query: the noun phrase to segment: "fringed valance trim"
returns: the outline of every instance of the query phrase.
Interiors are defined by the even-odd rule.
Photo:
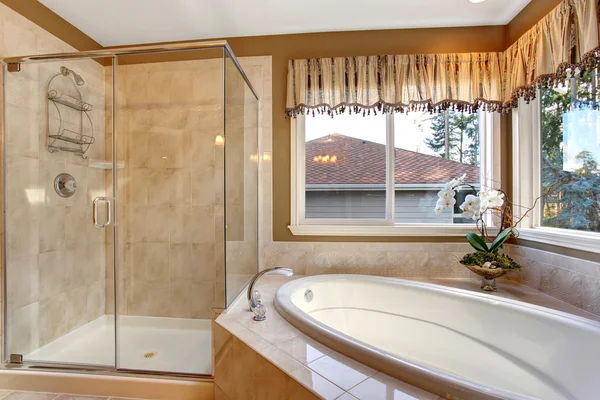
[[[523,99],[527,104],[536,99],[538,90],[544,88],[555,88],[568,86],[567,80],[570,76],[574,76],[577,70],[582,74],[588,70],[600,67],[600,46],[595,49],[585,54],[579,63],[562,63],[558,68],[556,73],[538,76],[531,84],[515,88],[512,93],[509,100],[503,104],[502,112],[506,112],[518,107],[518,103],[519,99]]]
[[[451,100],[445,100],[434,104],[430,101],[420,102],[412,102],[408,104],[393,104],[382,102],[381,101],[371,105],[341,103],[334,106],[327,104],[320,104],[312,106],[301,104],[293,108],[286,109],[286,116],[294,118],[300,115],[316,115],[316,114],[333,116],[348,112],[349,114],[376,115],[379,113],[393,113],[424,112],[435,113],[442,112],[447,110],[452,111],[474,113],[480,110],[488,112],[504,112],[505,105],[501,102],[488,101],[484,99],[476,99],[473,103]]]

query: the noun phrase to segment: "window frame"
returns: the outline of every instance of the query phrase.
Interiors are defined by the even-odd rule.
[[[541,115],[540,90],[538,89],[536,98],[528,104],[522,99],[519,100],[518,108],[512,111],[513,173],[513,203],[530,206],[541,193]],[[529,217],[524,219],[518,227],[519,239],[529,240],[535,242],[591,252],[600,253],[600,233],[547,227],[541,226],[542,208],[538,207],[531,212]]]
[[[309,236],[463,236],[476,229],[475,224],[435,224],[397,223],[394,219],[395,212],[394,153],[394,114],[388,113],[386,117],[387,154],[386,161],[386,214],[384,219],[305,219],[305,115],[299,115],[291,120],[290,173],[290,200],[290,223],[288,227],[293,235]],[[497,113],[479,112],[481,158],[480,162],[482,174],[480,182],[487,182],[492,181],[499,185],[500,169],[500,119]]]

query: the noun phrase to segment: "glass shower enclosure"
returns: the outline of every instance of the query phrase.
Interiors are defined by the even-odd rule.
[[[169,46],[145,46],[93,52],[8,58],[3,60],[3,154],[4,216],[3,255],[3,357],[5,364],[200,375],[212,375],[212,310],[226,308],[258,268],[258,98],[226,41]]]

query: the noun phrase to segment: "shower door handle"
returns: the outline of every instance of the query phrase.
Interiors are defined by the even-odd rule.
[[[111,224],[111,220],[112,208],[110,199],[109,199],[105,197],[96,197],[93,201],[93,222],[96,227],[101,228],[105,227]],[[99,224],[98,222],[98,218],[97,205],[99,201],[103,201],[106,203],[107,217],[107,222],[103,224]]]

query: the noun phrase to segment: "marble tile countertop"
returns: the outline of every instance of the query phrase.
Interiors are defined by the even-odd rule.
[[[428,400],[442,400],[442,398],[384,374],[345,356],[319,343],[301,332],[279,315],[273,304],[273,298],[278,288],[289,280],[301,278],[301,276],[287,277],[273,275],[263,277],[256,287],[261,291],[261,300],[267,309],[267,321],[257,322],[252,319],[252,314],[248,309],[244,291],[229,309],[225,311],[216,319],[217,323],[313,393],[324,399],[353,400],[357,399],[382,400],[393,398]],[[499,290],[493,295],[521,301],[550,308],[588,318],[598,320],[597,316],[530,288],[508,280],[498,280]],[[418,279],[421,281],[468,290],[480,291],[478,280],[462,279]]]

